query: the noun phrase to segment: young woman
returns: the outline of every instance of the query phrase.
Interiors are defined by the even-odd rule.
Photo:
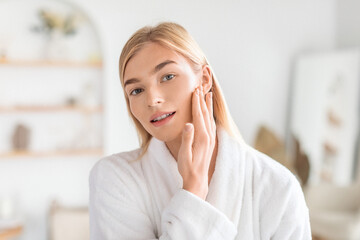
[[[145,27],[138,30],[128,41],[122,51],[120,58],[120,77],[129,113],[135,124],[140,140],[140,148],[132,151],[115,154],[104,158],[95,165],[90,174],[90,234],[92,240],[119,239],[226,240],[241,239],[311,239],[308,211],[301,188],[297,180],[286,168],[247,145],[242,141],[239,133],[229,114],[218,82],[205,56],[197,44],[184,28],[177,24],[166,22],[154,27]]]

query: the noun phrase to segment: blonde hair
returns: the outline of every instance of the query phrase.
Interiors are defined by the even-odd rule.
[[[124,46],[121,53],[119,62],[120,78],[126,100],[127,108],[129,114],[135,124],[139,139],[139,143],[142,150],[139,159],[147,150],[152,137],[130,111],[129,100],[124,88],[124,73],[128,62],[136,53],[140,51],[145,44],[150,42],[159,44],[175,51],[190,61],[195,72],[200,70],[202,66],[207,65],[210,67],[212,74],[212,86],[211,90],[213,95],[213,100],[214,118],[217,126],[221,126],[232,136],[240,142],[243,142],[241,135],[230,114],[223,95],[220,86],[210,65],[204,54],[196,42],[182,26],[176,23],[170,22],[162,22],[155,27],[145,26],[134,33]]]

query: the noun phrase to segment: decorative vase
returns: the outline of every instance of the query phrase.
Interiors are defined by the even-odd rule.
[[[21,124],[18,124],[15,128],[13,135],[12,142],[13,140],[13,149],[16,151],[23,151],[28,149],[29,144],[30,130],[25,126]]]
[[[53,30],[53,31],[49,33],[45,46],[44,50],[45,50],[44,54],[45,60],[50,61],[64,61],[68,60],[68,54],[67,39],[65,35],[59,30]]]

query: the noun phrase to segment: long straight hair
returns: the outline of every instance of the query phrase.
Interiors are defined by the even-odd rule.
[[[222,127],[232,136],[240,142],[244,142],[239,131],[230,114],[223,95],[219,84],[213,70],[210,65],[205,55],[196,42],[186,30],[179,24],[171,22],[163,22],[155,26],[146,26],[136,31],[126,43],[121,52],[119,63],[119,70],[121,83],[123,88],[128,112],[135,125],[139,139],[139,144],[142,150],[139,159],[147,150],[152,137],[134,116],[131,111],[130,108],[129,100],[124,88],[124,75],[127,64],[131,58],[139,52],[146,43],[157,43],[178,53],[190,61],[194,72],[200,71],[204,65],[208,65],[210,67],[212,74],[212,87],[210,90],[213,95],[213,112],[216,125]]]

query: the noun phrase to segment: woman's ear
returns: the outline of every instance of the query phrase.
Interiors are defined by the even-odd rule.
[[[209,65],[204,65],[202,68],[202,80],[201,84],[203,88],[204,94],[208,93],[212,87],[212,73],[210,68]]]

